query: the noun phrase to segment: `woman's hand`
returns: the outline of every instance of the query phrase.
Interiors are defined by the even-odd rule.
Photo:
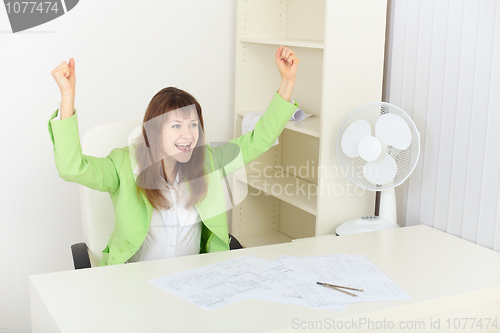
[[[73,58],[71,58],[68,65],[65,61],[61,62],[51,73],[60,89],[62,98],[60,110],[60,120],[65,119],[70,117],[74,115],[75,93],[76,80],[75,67],[75,62]]]
[[[292,50],[283,46],[279,46],[275,54],[276,63],[282,78],[282,79],[289,81],[295,81],[298,65],[300,60],[296,56]]]
[[[76,79],[75,66],[75,62],[73,58],[69,59],[69,64],[64,61],[61,62],[51,73],[60,89],[62,96],[75,95]]]
[[[275,54],[276,64],[281,75],[281,81],[280,86],[278,92],[281,97],[290,102],[295,82],[299,59],[292,50],[286,47],[280,46],[277,50]]]

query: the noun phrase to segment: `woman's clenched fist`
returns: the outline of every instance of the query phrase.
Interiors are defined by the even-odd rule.
[[[71,58],[68,63],[62,61],[51,73],[60,89],[62,95],[70,95],[75,93],[76,80],[75,67],[75,62],[73,58]]]

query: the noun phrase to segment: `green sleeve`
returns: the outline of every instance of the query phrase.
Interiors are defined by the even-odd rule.
[[[90,188],[100,191],[112,193],[116,191],[119,185],[119,177],[118,172],[123,160],[123,152],[119,149],[112,150],[108,156],[104,158],[99,158],[82,154],[82,150],[79,137],[77,116],[76,109],[74,115],[66,119],[54,121],[58,111],[57,109],[51,116],[48,125],[49,134],[53,145],[53,150],[56,167],[61,178],[70,182],[75,182]]]
[[[213,148],[215,157],[219,168],[223,167],[226,175],[231,173],[239,169],[270,149],[286,126],[294,112],[298,107],[298,103],[292,104],[285,100],[276,92],[264,115],[259,119],[253,131],[252,131],[232,140],[227,144]]]

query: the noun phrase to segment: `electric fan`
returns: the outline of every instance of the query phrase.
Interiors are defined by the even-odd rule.
[[[396,106],[383,102],[377,102],[364,105],[355,110],[346,118],[339,131],[336,146],[337,157],[343,172],[353,183],[367,190],[376,191],[375,212],[374,216],[363,217],[345,222],[336,229],[337,235],[342,235],[395,228],[400,227],[397,223],[395,187],[401,184],[407,179],[414,169],[418,160],[420,151],[420,135],[412,119],[402,110]]]

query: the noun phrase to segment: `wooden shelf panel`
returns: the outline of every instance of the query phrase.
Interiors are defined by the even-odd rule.
[[[267,44],[279,46],[281,45],[289,47],[299,47],[319,49],[324,49],[324,43],[320,41],[303,40],[295,39],[281,39],[261,38],[241,37],[237,40],[240,42],[251,43],[263,44]]]
[[[243,247],[250,247],[261,246],[291,242],[293,239],[279,232],[269,232],[271,233],[266,233],[250,235],[234,235]]]
[[[294,131],[315,137],[320,138],[320,132],[321,118],[314,115],[302,121],[289,121],[285,128]],[[245,111],[241,110],[236,112],[238,115],[244,117],[246,113],[255,112],[260,112],[260,113],[264,112],[263,110]]]
[[[298,178],[285,174],[288,177],[269,177],[269,173],[264,174],[262,171],[260,175],[256,172],[247,172],[245,180],[239,173],[234,176],[238,181],[242,182],[267,194],[273,196],[294,206],[311,214],[316,216],[317,194],[317,185],[310,183]]]
[[[312,136],[320,138],[320,126],[321,124],[320,117],[312,116],[302,121],[291,121],[287,124],[285,128],[294,131]]]

